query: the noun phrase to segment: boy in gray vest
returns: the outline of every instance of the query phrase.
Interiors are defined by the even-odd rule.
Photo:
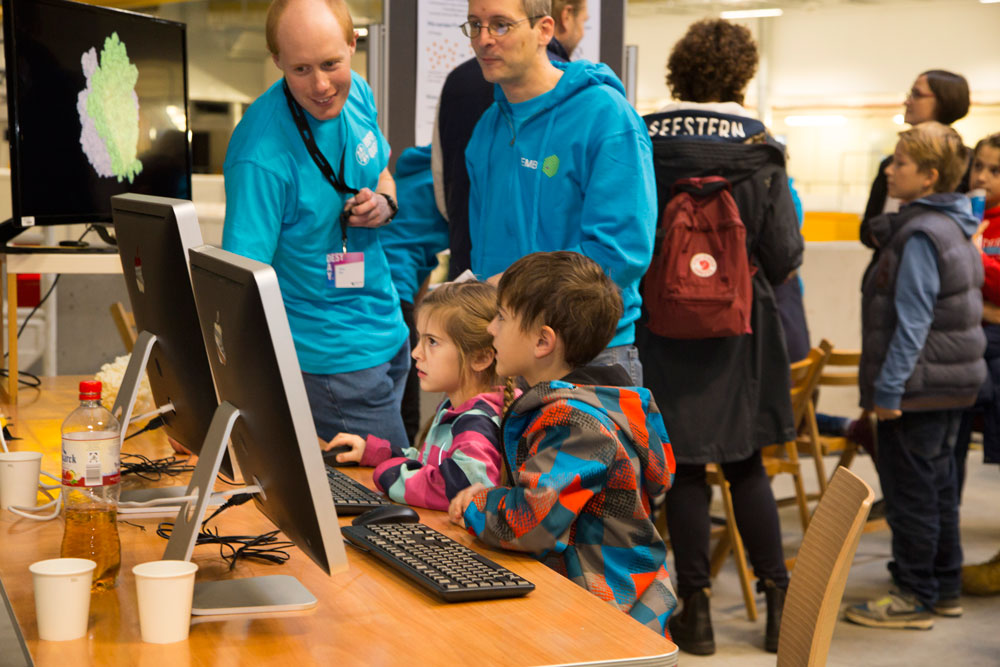
[[[967,197],[953,192],[965,170],[968,152],[955,130],[936,122],[927,122],[901,133],[892,161],[885,170],[890,194],[904,202],[899,212],[872,219],[871,233],[879,251],[877,263],[864,282],[862,293],[862,357],[859,372],[861,406],[878,415],[878,469],[892,536],[892,558],[889,567],[895,587],[887,596],[848,608],[845,616],[854,623],[881,628],[931,629],[935,615],[960,616],[961,551],[954,446],[963,407],[971,406],[987,373],[982,355],[987,344],[981,328],[983,268],[971,239],[978,225]]]

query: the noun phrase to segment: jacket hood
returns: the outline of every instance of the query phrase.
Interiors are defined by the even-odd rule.
[[[971,202],[966,195],[958,193],[936,193],[916,200],[904,206],[902,211],[911,206],[919,206],[937,211],[946,215],[956,222],[963,231],[967,237],[972,237],[981,222],[972,214]]]
[[[424,146],[416,146],[408,148],[400,154],[395,167],[395,178],[404,178],[429,169],[431,164],[431,147],[429,144]]]
[[[534,115],[557,106],[587,88],[593,86],[606,85],[614,89],[624,97],[626,93],[623,85],[613,71],[605,63],[594,63],[584,60],[565,62],[550,60],[551,64],[564,72],[555,88],[534,99],[539,100],[540,104],[534,111]],[[510,104],[498,84],[495,88],[495,99],[505,113],[510,114]]]
[[[618,426],[622,439],[638,454],[643,484],[651,498],[656,498],[670,483],[670,471],[673,467],[672,453],[662,419],[649,390],[643,387],[630,386],[630,377],[620,365],[608,366],[589,366],[578,368],[560,380],[541,383],[533,387],[512,404],[506,419],[530,417],[554,404],[564,402],[598,416],[603,414]]]

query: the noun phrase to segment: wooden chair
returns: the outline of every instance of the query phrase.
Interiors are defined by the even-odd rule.
[[[845,467],[838,467],[817,507],[799,550],[784,604],[777,656],[777,667],[821,666],[825,665],[847,578],[874,495],[870,486]]]
[[[827,436],[819,433],[816,418],[816,395],[807,407],[806,418],[800,429],[799,439],[800,451],[819,452],[821,456],[817,461],[817,474],[821,482],[820,494],[825,487],[826,479],[821,457],[839,452],[841,456],[837,466],[850,467],[858,450],[858,444],[844,436]],[[819,386],[839,386],[858,387],[858,368],[861,354],[860,350],[843,350],[833,349],[819,379]],[[867,414],[863,413],[861,418],[867,418]]]
[[[713,578],[717,575],[728,554],[732,553],[739,578],[749,621],[756,621],[757,613],[752,577],[746,562],[745,551],[737,529],[729,485],[720,467],[709,463],[706,467],[706,478],[709,483],[719,486],[725,520],[725,531],[720,534],[710,558],[710,573]],[[818,347],[812,349],[807,358],[790,365],[791,383],[791,397],[794,424],[799,425],[803,420],[823,367],[832,349],[832,344],[824,339]],[[762,464],[769,478],[784,473],[792,475],[796,496],[786,500],[797,503],[803,530],[808,528],[810,517],[796,441],[779,444],[762,449]]]
[[[111,316],[128,353],[131,353],[138,334],[133,313],[125,308],[121,302],[115,302],[110,307]]]

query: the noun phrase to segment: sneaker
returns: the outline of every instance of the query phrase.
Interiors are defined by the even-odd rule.
[[[959,596],[941,598],[933,605],[932,609],[935,614],[946,617],[960,617],[964,612]]]
[[[962,591],[967,594],[978,595],[994,595],[1000,593],[1000,551],[993,558],[984,563],[964,566],[962,570]]]
[[[847,608],[845,615],[846,619],[858,624],[878,628],[903,629],[917,629],[928,630],[933,627],[934,621],[930,611],[914,597],[892,591],[886,596]]]

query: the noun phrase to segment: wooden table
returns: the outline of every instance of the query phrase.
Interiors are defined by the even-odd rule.
[[[58,556],[63,527],[61,520],[39,523],[0,512],[0,575],[36,665],[127,665],[152,666],[284,664],[300,667],[313,664],[406,665],[440,664],[515,665],[606,663],[676,664],[676,646],[526,555],[488,549],[451,523],[442,512],[421,510],[421,520],[534,582],[537,590],[520,599],[444,604],[358,550],[348,548],[349,570],[328,577],[297,549],[291,549],[292,559],[280,566],[241,561],[231,573],[214,546],[197,546],[193,560],[199,565],[198,581],[268,574],[293,574],[319,598],[319,605],[310,611],[262,615],[193,617],[189,640],[169,645],[144,644],[140,638],[132,567],[138,563],[161,558],[166,541],[154,535],[157,519],[136,519],[133,525],[118,523],[122,544],[122,569],[115,590],[92,596],[88,635],[80,640],[53,642],[38,640],[29,563]],[[42,449],[44,471],[59,472],[59,424],[75,403],[77,378],[45,378],[41,390],[26,389],[17,405],[3,408],[14,421],[15,449]],[[224,534],[259,534],[274,528],[250,503],[227,510],[212,523]],[[162,433],[127,441],[126,452],[140,448],[145,455],[160,457],[171,453]],[[347,469],[353,476],[371,485],[370,469]]]

